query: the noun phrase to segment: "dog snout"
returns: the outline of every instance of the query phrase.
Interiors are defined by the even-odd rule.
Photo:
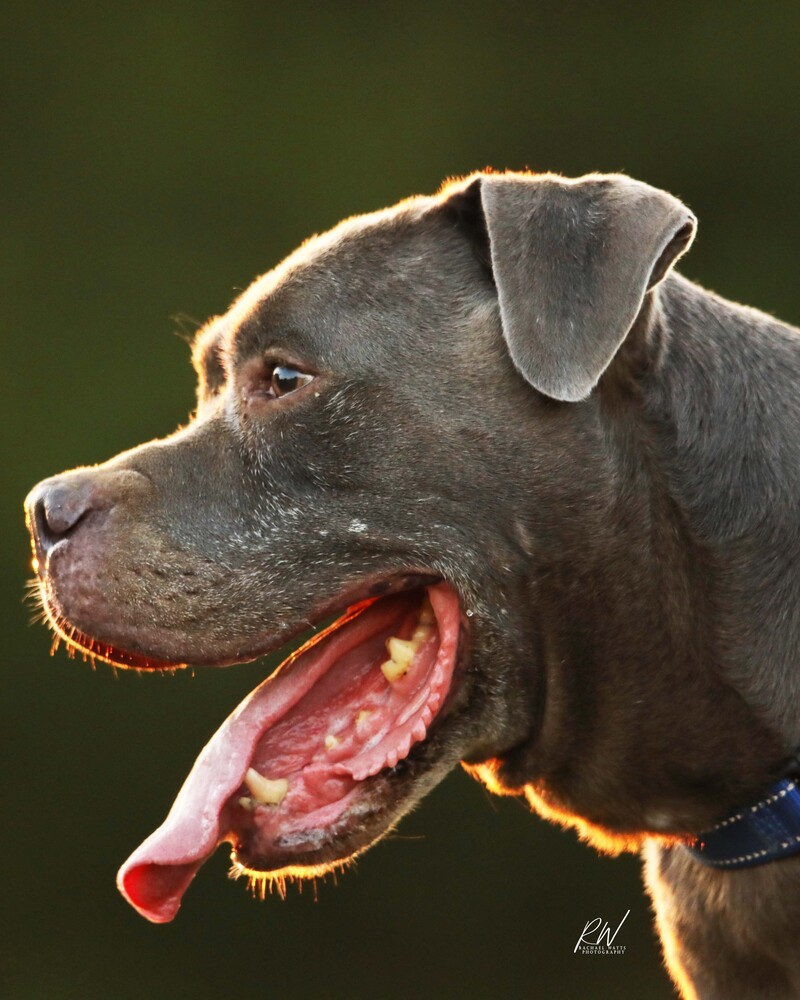
[[[71,535],[95,513],[108,510],[145,488],[148,482],[144,475],[130,470],[87,469],[66,473],[43,481],[31,490],[25,502],[26,520],[34,542],[37,556],[41,559],[47,556],[57,543]]]

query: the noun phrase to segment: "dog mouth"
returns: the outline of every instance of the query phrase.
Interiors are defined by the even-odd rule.
[[[119,870],[118,888],[137,911],[155,923],[172,920],[192,879],[221,843],[230,843],[235,872],[249,875],[252,881],[315,876],[340,865],[383,835],[401,815],[440,749],[431,747],[430,734],[452,710],[465,628],[456,591],[448,583],[441,582],[355,604],[325,630],[314,635],[244,699],[201,751],[163,824],[143,842]]]

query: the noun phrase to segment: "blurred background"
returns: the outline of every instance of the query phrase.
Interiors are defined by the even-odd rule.
[[[454,773],[399,829],[339,880],[260,903],[227,877],[223,851],[199,875],[173,925],[153,927],[134,914],[113,888],[118,863],[160,822],[201,745],[271,663],[163,678],[112,674],[49,652],[50,638],[21,600],[30,560],[20,501],[38,479],[77,464],[93,463],[175,427],[194,406],[186,335],[310,233],[484,165],[559,171],[622,170],[679,195],[699,214],[699,239],[681,267],[686,275],[728,296],[800,321],[796,263],[800,206],[799,7],[793,2],[552,3],[514,2],[249,3],[233,0],[123,4],[5,0],[0,7],[0,253],[3,429],[2,520],[3,849],[0,894],[6,918],[0,941],[0,995],[10,1000],[218,998],[388,998],[670,997],[634,858],[604,859],[510,800],[493,800],[462,773]],[[620,921],[623,957],[573,955],[576,939],[591,916]]]

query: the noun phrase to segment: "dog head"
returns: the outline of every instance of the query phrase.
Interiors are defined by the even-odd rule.
[[[315,634],[237,709],[202,753],[164,825],[134,854],[121,872],[121,889],[152,920],[170,919],[200,864],[222,840],[232,843],[238,864],[252,873],[312,875],[366,848],[459,761],[497,760],[537,739],[545,695],[536,599],[544,565],[598,528],[605,484],[594,472],[601,441],[594,388],[606,377],[652,291],[693,238],[694,218],[677,199],[624,177],[594,175],[571,182],[552,175],[485,174],[451,184],[435,197],[410,199],[388,210],[348,220],[305,244],[199,332],[193,353],[199,380],[197,411],[186,428],[97,465],[45,480],[26,501],[42,600],[51,625],[70,645],[111,663],[151,670],[188,663],[226,666],[274,650],[334,615],[334,625]]]

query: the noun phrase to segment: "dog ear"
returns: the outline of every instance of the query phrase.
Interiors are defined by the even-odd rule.
[[[679,200],[664,192],[621,175],[591,175],[571,181],[553,175],[489,174],[474,177],[450,198],[461,228],[469,228],[478,255],[489,268],[497,290],[504,335],[514,364],[533,387],[556,400],[577,401],[587,397],[610,363],[637,317],[647,292],[656,286],[693,240],[697,219]]]

